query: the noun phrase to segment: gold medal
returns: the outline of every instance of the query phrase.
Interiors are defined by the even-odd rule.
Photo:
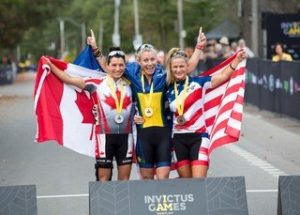
[[[151,117],[153,114],[153,109],[150,107],[148,107],[144,109],[144,113],[146,117]]]
[[[186,120],[185,120],[184,116],[178,116],[177,118],[177,122],[180,126],[181,125],[185,124]]]
[[[147,117],[152,117],[153,115],[153,108],[151,106],[153,95],[153,80],[150,87],[149,96],[149,97],[146,96],[145,91],[144,75],[142,73],[141,78],[142,88],[144,95],[144,99],[146,106],[146,108],[144,110],[144,115]]]

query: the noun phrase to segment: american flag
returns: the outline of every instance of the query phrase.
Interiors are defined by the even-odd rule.
[[[215,88],[204,91],[204,114],[206,127],[208,132],[210,136],[210,141],[209,145],[207,149],[204,148],[199,150],[204,150],[210,157],[211,152],[216,148],[226,144],[232,143],[238,141],[240,135],[243,111],[244,96],[245,86],[245,80],[246,60],[242,60],[236,68],[229,80]],[[208,71],[201,74],[201,76],[206,76],[216,74],[220,72],[230,64],[237,55],[237,52],[236,54],[227,59],[220,64]]]

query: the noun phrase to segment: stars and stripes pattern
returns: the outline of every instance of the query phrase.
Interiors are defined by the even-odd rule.
[[[215,88],[211,89],[205,91],[204,102],[204,115],[206,128],[209,134],[210,138],[210,142],[207,149],[202,147],[200,150],[205,151],[209,156],[214,149],[223,145],[231,143],[238,141],[240,134],[242,121],[243,111],[244,96],[245,86],[245,82],[246,60],[242,60],[236,68],[229,80]],[[230,64],[238,53],[232,56],[217,66],[206,72],[200,75],[204,76],[216,74],[220,72]]]

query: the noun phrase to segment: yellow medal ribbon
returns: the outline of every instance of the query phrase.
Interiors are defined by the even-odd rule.
[[[179,97],[179,93],[178,91],[176,82],[174,82],[175,101],[176,106],[178,114],[180,115],[178,116],[183,116],[184,110],[184,104],[186,97],[186,95],[188,87],[189,81],[189,77],[187,76],[185,80],[184,88],[181,95]]]
[[[147,108],[150,108],[151,106],[153,95],[153,81],[152,81],[149,94],[149,98],[146,98],[146,96],[144,96],[144,100]],[[141,78],[141,80],[143,93],[145,93],[145,85],[144,80],[144,76],[142,73]]]
[[[121,83],[119,84],[121,85],[120,90],[121,93],[120,100],[118,98],[116,93],[117,89],[116,84],[113,79],[109,76],[107,76],[107,83],[109,87],[111,90],[111,94],[112,96],[115,101],[116,109],[117,113],[120,114],[122,112],[123,104],[125,96],[125,84],[122,79],[120,79]]]

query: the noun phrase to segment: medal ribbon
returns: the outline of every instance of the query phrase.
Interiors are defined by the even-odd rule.
[[[174,82],[175,101],[176,106],[178,114],[180,115],[178,116],[182,116],[184,112],[184,103],[186,98],[186,94],[188,87],[189,81],[189,77],[187,76],[185,80],[184,88],[180,96],[179,97],[179,93],[178,91],[176,82]]]
[[[116,110],[119,115],[122,112],[123,104],[125,96],[125,87],[123,82],[124,81],[120,79],[120,85],[121,85],[120,90],[121,94],[120,97],[120,101],[118,98],[116,93],[117,89],[116,84],[112,78],[108,76],[107,77],[107,83],[109,87],[111,90],[111,94],[114,100],[115,100]]]
[[[153,96],[153,81],[152,81],[149,94],[149,98],[147,98],[145,94],[144,99],[144,100],[147,108],[151,107],[152,100]],[[145,93],[145,85],[144,80],[144,76],[142,73],[141,78],[141,80],[143,93]]]

